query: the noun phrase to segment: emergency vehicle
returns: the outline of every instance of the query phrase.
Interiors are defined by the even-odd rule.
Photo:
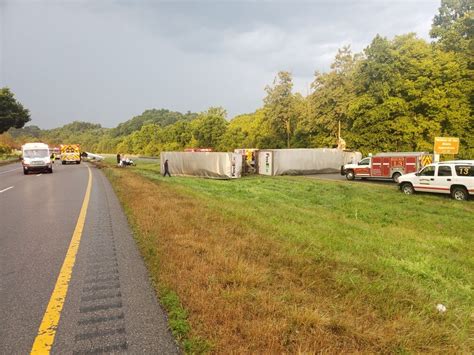
[[[73,162],[77,164],[80,164],[81,160],[80,151],[80,146],[77,144],[64,144],[60,146],[61,154],[61,160],[63,165],[69,162]]]
[[[416,173],[411,173],[404,175],[399,178],[399,185],[402,192],[409,195],[419,191],[424,192],[451,194],[452,198],[456,200],[467,200],[470,196],[474,195],[474,160],[446,161],[430,164],[425,167],[420,171]]]
[[[367,157],[355,164],[347,164],[341,167],[341,175],[345,175],[348,180],[353,180],[357,178],[391,179],[396,182],[401,175],[418,171],[423,167],[433,162],[433,156],[426,152],[388,152],[386,153],[379,153],[373,156]]]

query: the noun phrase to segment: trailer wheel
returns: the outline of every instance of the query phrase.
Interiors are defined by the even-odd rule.
[[[414,194],[415,191],[412,184],[407,182],[401,184],[400,189],[404,194],[410,195]]]
[[[398,183],[398,179],[400,178],[401,174],[399,172],[395,172],[392,176],[392,180],[397,183]]]
[[[459,201],[464,201],[468,199],[468,194],[467,190],[464,187],[458,186],[452,188],[451,193],[452,198]]]
[[[355,179],[355,175],[353,170],[348,170],[346,173],[346,179],[349,180],[353,180]]]

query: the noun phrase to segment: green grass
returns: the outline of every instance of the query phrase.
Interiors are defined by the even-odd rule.
[[[358,183],[321,181],[300,177],[253,177],[236,180],[222,181],[194,178],[164,178],[159,175],[159,166],[155,164],[138,164],[135,170],[148,178],[162,182],[205,201],[208,207],[219,211],[227,217],[242,220],[265,236],[286,242],[288,253],[302,254],[318,262],[337,265],[335,272],[337,281],[343,285],[347,293],[344,297],[365,298],[382,318],[393,319],[402,313],[417,321],[422,319],[435,326],[446,327],[462,344],[468,342],[471,312],[474,307],[472,289],[474,270],[474,203],[453,201],[446,196],[425,194],[406,196],[400,193],[395,185],[385,186]],[[441,316],[435,309],[437,302],[447,306],[448,311]]]
[[[409,324],[413,325],[410,343],[405,346],[402,341],[397,349],[401,352],[411,349],[430,349],[428,345],[412,345],[418,335],[425,340],[433,333],[434,352],[442,343],[452,349],[472,349],[473,345],[469,336],[472,325],[474,258],[474,201],[463,202],[453,201],[447,196],[436,194],[417,194],[409,197],[399,192],[397,186],[316,180],[303,177],[248,177],[236,180],[217,180],[183,177],[162,178],[160,174],[160,166],[154,161],[137,161],[137,166],[128,169],[159,183],[160,188],[166,189],[198,199],[200,204],[231,221],[243,223],[264,238],[273,239],[284,245],[288,255],[299,255],[329,271],[337,284],[338,300],[333,306],[336,313],[351,301],[368,304],[378,319],[394,320],[401,319],[404,329]],[[177,328],[186,327],[185,319],[186,312],[175,305],[177,319]],[[441,314],[434,309],[439,302],[447,306],[447,313]],[[114,164],[115,159],[106,159]]]

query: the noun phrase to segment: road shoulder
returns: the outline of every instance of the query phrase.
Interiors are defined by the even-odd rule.
[[[68,352],[79,353],[102,352],[156,353],[173,354],[180,352],[168,328],[166,315],[158,303],[145,266],[137,248],[123,211],[108,181],[99,169],[92,167],[94,183],[84,233],[71,280],[70,289],[59,325],[56,341],[53,347],[53,352]]]

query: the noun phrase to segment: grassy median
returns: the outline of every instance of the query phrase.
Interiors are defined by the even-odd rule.
[[[474,211],[474,202],[458,202],[439,195],[404,196],[393,186],[311,180],[303,177],[254,177],[228,181],[220,181],[192,178],[161,178],[157,164],[144,164],[133,168],[120,169],[108,165],[105,170],[125,208],[135,230],[138,244],[157,287],[173,302],[169,307],[176,334],[181,337],[188,352],[359,352],[468,352],[472,350],[472,309]],[[435,309],[439,302],[448,310],[442,314]]]

